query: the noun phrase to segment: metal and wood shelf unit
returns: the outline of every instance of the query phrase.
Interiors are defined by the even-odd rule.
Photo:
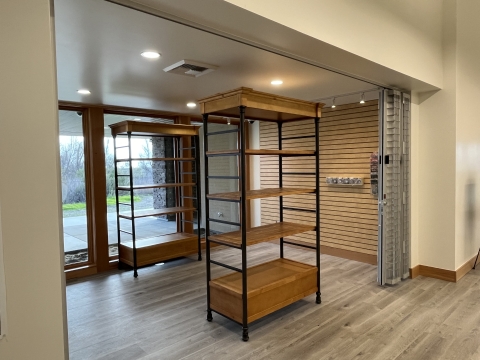
[[[149,265],[175,258],[198,253],[198,260],[201,260],[201,242],[200,219],[201,202],[200,179],[200,163],[198,126],[132,121],[128,120],[110,125],[114,143],[115,183],[117,219],[118,253],[119,269],[124,263],[134,268],[134,277],[138,276],[138,267]],[[135,185],[133,177],[133,163],[142,161],[161,162],[174,161],[175,177],[176,183],[159,183],[144,185]],[[175,156],[167,158],[132,158],[132,137],[174,137]],[[175,200],[176,206],[168,208],[144,210],[135,210],[134,194],[136,190],[151,189],[157,188],[175,188]],[[137,239],[135,219],[152,216],[156,217],[176,213],[178,222],[177,228],[178,232],[174,233]],[[127,145],[117,147],[117,136],[127,137]],[[127,230],[121,228],[121,219],[131,221],[131,228]],[[129,202],[119,201],[119,191],[129,195]],[[118,151],[123,148],[128,150],[128,156],[119,158]],[[193,232],[195,211],[197,216],[197,235]],[[121,237],[122,233],[132,236],[130,241],[122,241]],[[127,178],[127,185],[119,185],[119,178]],[[118,168],[120,163],[127,164],[125,173]],[[193,196],[192,188],[196,188],[196,196]],[[121,211],[120,207],[127,208],[127,211]],[[197,200],[195,205],[192,200]]]
[[[321,304],[320,283],[320,237],[319,180],[319,121],[323,104],[298,100],[255,91],[249,88],[241,88],[199,100],[203,117],[204,130],[206,211],[207,320],[212,322],[212,310],[240,324],[243,328],[242,340],[249,340],[248,326],[251,322],[316,292],[316,302]],[[279,166],[279,188],[270,188],[255,190],[247,190],[246,167],[246,157],[250,155],[271,155],[278,156]],[[217,177],[209,175],[209,159],[216,156],[239,156],[239,177],[230,176],[239,180],[239,191],[226,193],[209,193],[209,179]],[[259,150],[246,148],[246,120],[273,121],[278,123],[278,150]],[[239,226],[241,230],[220,234],[210,235],[210,222],[220,221],[209,217],[209,201],[225,201],[238,203],[240,207],[240,223],[230,224]],[[314,121],[314,132],[304,137],[315,138],[315,150],[282,150],[282,143],[287,137],[282,136],[282,125],[286,122],[311,119]],[[279,196],[279,222],[247,229],[246,225],[248,200]],[[280,238],[280,258],[249,268],[247,264],[247,246]],[[227,246],[241,250],[241,269],[212,259],[210,250],[211,244]],[[313,248],[316,252],[316,265],[313,266],[284,258],[284,243]],[[239,131],[238,149],[222,151],[208,151],[209,137],[223,134],[227,131]],[[292,156],[309,156],[315,160],[315,172],[286,173],[282,169],[283,158]],[[208,132],[208,122],[209,114],[240,119],[238,130]],[[286,207],[283,203],[283,196],[292,196],[300,194],[313,194],[316,205],[311,209]],[[283,175],[306,176],[315,176],[315,188],[283,188]],[[284,221],[284,213],[287,209],[291,211],[308,211],[316,213],[316,223],[308,225]],[[296,243],[283,238],[308,231],[315,231],[316,241],[314,245]],[[221,266],[236,272],[215,279],[211,279],[211,264]]]

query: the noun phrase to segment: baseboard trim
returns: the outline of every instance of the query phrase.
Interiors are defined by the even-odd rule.
[[[320,253],[323,254],[334,256],[351,260],[366,263],[373,265],[377,265],[377,255],[372,255],[341,249],[320,245]],[[312,243],[305,242],[299,241],[295,241],[296,243],[306,245],[312,245]],[[276,240],[271,242],[279,244],[279,240]],[[295,247],[295,245],[286,244],[283,246],[290,246]],[[310,249],[308,250],[314,251],[314,249]]]
[[[320,245],[320,253],[343,258],[360,262],[367,263],[373,265],[377,265],[377,255],[371,255],[352,251]]]
[[[457,282],[467,274],[473,267],[475,263],[476,255],[466,262],[455,271],[438,268],[422,265],[418,265],[410,269],[410,278],[414,279],[419,276],[423,276],[447,281],[452,282]]]
[[[409,269],[410,273],[410,278],[413,279],[414,279],[420,275],[420,265],[418,265],[414,267]]]
[[[456,271],[432,267],[423,265],[419,265],[419,275],[421,275],[427,277],[434,278],[451,282],[456,282],[457,277],[456,276]]]
[[[474,257],[469,260],[464,264],[457,269],[456,272],[456,281],[458,281],[465,276],[468,272],[472,270],[474,265],[475,265],[476,255]]]

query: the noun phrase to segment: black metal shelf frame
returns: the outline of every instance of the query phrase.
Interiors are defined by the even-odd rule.
[[[132,137],[145,137],[145,135],[128,132],[125,134],[118,134],[113,136],[114,148],[115,192],[116,198],[117,224],[117,239],[119,259],[119,268],[122,267],[120,256],[121,233],[126,233],[132,236],[133,262],[134,278],[138,277],[137,252],[136,241],[139,240],[136,235],[134,193],[133,168],[133,161],[139,161],[138,159],[132,160]],[[193,175],[196,191],[196,196],[185,196],[183,187],[175,187],[175,200],[176,204],[183,205],[185,199],[190,199],[198,201],[194,211],[197,217],[198,260],[202,261],[201,244],[201,233],[200,229],[201,223],[200,218],[201,206],[200,167],[200,144],[198,135],[191,136],[193,142],[193,146],[183,148],[181,138],[186,136],[173,136],[174,140],[174,156],[173,160],[166,160],[175,162],[175,177],[176,183],[182,182],[184,175]],[[129,206],[131,215],[131,231],[121,230],[120,221],[120,205]],[[184,172],[180,162],[194,161],[195,168],[190,172]],[[119,180],[123,175],[129,177],[129,181],[128,190],[120,189]],[[180,229],[184,228],[184,223],[194,223],[193,221],[185,220],[183,212],[177,213],[177,220],[180,224]],[[119,191],[128,192],[130,197],[130,203],[119,202]],[[187,159],[177,160],[185,150],[193,150],[194,154],[193,159]],[[128,148],[128,158],[117,159],[117,149]],[[118,174],[118,163],[128,163],[128,174]],[[129,144],[122,146],[116,146],[117,142],[117,136],[126,136]],[[158,135],[149,135],[149,137],[167,137],[160,134]],[[166,161],[164,160],[147,159],[150,161]]]
[[[203,114],[203,143],[205,172],[204,170],[206,220],[205,225],[206,257],[207,292],[207,321],[213,321],[212,312],[217,313],[233,321],[242,325],[242,340],[248,341],[248,311],[247,288],[247,232],[245,221],[247,216],[246,181],[246,147],[245,128],[246,124],[245,115],[246,106],[239,106],[239,124],[237,129],[224,131],[208,132],[208,122],[209,114]],[[280,238],[280,257],[284,258],[284,244],[293,245],[316,250],[317,284],[316,303],[321,304],[320,277],[320,177],[319,169],[320,161],[319,150],[319,117],[314,117],[315,134],[306,136],[282,137],[282,122],[278,122],[278,138],[279,150],[282,150],[282,141],[287,140],[315,138],[315,153],[311,156],[315,156],[315,172],[283,172],[283,158],[288,157],[306,155],[268,155],[272,156],[278,156],[279,167],[278,171],[279,187],[283,186],[283,175],[308,176],[315,176],[315,209],[309,209],[286,207],[283,203],[283,196],[279,197],[280,204],[279,208],[280,212],[279,220],[282,222],[284,218],[284,210],[306,212],[316,212],[315,222],[316,242],[314,246],[292,242]],[[223,314],[210,308],[210,296],[211,264],[219,266],[242,273],[242,300],[243,316],[241,323]],[[240,226],[242,242],[240,247],[210,239],[210,222],[216,222]],[[209,158],[217,156],[239,156],[240,176],[209,176]],[[208,148],[209,136],[239,132],[238,153],[216,154],[208,154]],[[209,218],[210,201],[223,201],[239,203],[240,209],[240,223],[236,223]],[[215,198],[215,194],[209,195],[209,181],[213,178],[234,179],[239,181],[240,199],[233,199]],[[242,267],[238,268],[211,259],[210,243],[222,245],[242,250]]]

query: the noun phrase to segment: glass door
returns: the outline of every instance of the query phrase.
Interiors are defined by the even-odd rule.
[[[80,266],[91,261],[91,243],[88,235],[86,193],[85,174],[85,153],[83,125],[83,111],[59,110],[59,140],[61,173],[62,195],[63,226],[64,234],[64,248],[65,264],[66,268],[71,268]]]

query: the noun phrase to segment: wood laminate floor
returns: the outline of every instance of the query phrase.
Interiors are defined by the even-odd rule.
[[[242,342],[240,326],[214,313],[214,320],[210,323],[205,320],[206,295],[205,262],[197,262],[194,256],[139,270],[139,279],[134,279],[131,271],[108,273],[69,283],[67,289],[70,359],[129,359],[341,359],[398,359],[480,359],[480,269],[469,273],[458,284],[422,277],[405,281],[394,287],[379,287],[376,283],[376,267],[348,260],[322,255],[322,305],[315,304],[315,295],[309,296],[250,325],[250,342]],[[278,257],[278,245],[264,243],[249,247],[249,266]],[[240,266],[240,250],[218,248],[212,251],[212,257],[235,266]],[[314,252],[288,247],[285,257],[314,264]],[[218,276],[228,272],[216,267],[213,275]]]

